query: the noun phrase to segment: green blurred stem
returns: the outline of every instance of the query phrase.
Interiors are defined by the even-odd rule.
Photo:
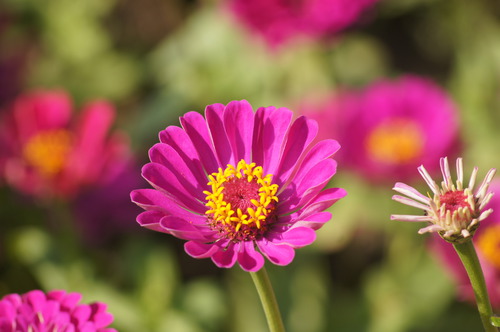
[[[268,324],[270,332],[283,332],[285,331],[281,316],[276,298],[265,267],[262,267],[259,271],[255,272],[250,272],[251,277],[257,289],[263,308]]]
[[[483,273],[476,252],[473,242],[471,240],[460,244],[453,244],[453,245],[461,260],[468,274],[475,296],[478,309],[484,328],[486,332],[498,332],[497,328],[491,324],[490,319],[493,315],[492,309],[487,290]]]

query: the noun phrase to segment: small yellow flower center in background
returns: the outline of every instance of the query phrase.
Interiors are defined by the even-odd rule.
[[[493,226],[485,227],[483,231],[478,238],[477,245],[479,250],[488,262],[498,269],[500,269],[500,225]]]
[[[32,137],[23,148],[23,155],[26,161],[35,168],[43,175],[49,177],[54,175],[61,171],[66,161],[66,158],[71,146],[71,134],[66,130],[61,129],[57,130],[44,131]]]
[[[366,147],[370,155],[377,161],[394,164],[400,164],[408,162],[420,156],[423,150],[424,136],[420,127],[417,123],[409,119],[401,118],[393,118],[383,122],[372,131],[367,138],[366,143]]]
[[[272,175],[263,175],[263,169],[254,163],[248,164],[242,159],[236,166],[228,165],[226,169],[219,168],[218,172],[210,175],[208,184],[211,188],[211,192],[205,191],[208,209],[205,214],[209,217],[209,222],[212,227],[220,232],[223,236],[232,240],[245,240],[252,239],[265,230],[270,217],[271,217],[278,199],[276,195],[279,186],[272,183]]]

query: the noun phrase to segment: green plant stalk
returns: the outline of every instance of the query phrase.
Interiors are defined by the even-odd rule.
[[[475,296],[477,306],[483,326],[486,332],[498,332],[497,328],[491,324],[490,319],[493,315],[492,309],[488,294],[482,269],[472,240],[461,243],[453,244],[453,245],[461,260],[468,274]]]
[[[266,317],[270,332],[284,332],[285,330],[276,298],[265,267],[262,267],[259,271],[255,272],[249,272],[255,285],[261,301],[264,312]]]

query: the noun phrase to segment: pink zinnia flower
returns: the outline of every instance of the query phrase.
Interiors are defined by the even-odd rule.
[[[500,254],[498,249],[500,246],[500,194],[500,180],[494,180],[491,184],[490,188],[495,194],[488,205],[493,211],[477,230],[472,240],[476,249],[484,275],[489,296],[492,306],[496,308],[500,308]],[[469,301],[475,303],[474,293],[466,271],[458,256],[452,246],[441,240],[437,236],[431,240],[430,248],[437,253],[444,266],[450,271],[452,277],[458,285],[458,292],[460,299]]]
[[[59,196],[65,198],[75,195],[84,187],[96,184],[102,175],[115,161],[129,158],[128,146],[125,142],[124,137],[118,134],[107,135],[115,115],[111,105],[103,101],[95,101],[87,104],[83,109],[78,120],[73,119],[71,101],[68,95],[62,91],[36,91],[17,97],[0,125],[0,138],[2,149],[0,153],[0,175],[12,186],[23,192],[41,197]]]
[[[255,0],[251,1],[241,0],[229,0],[229,6],[235,16],[255,32],[263,36],[270,45],[277,46],[295,37],[304,37],[317,38],[334,34],[342,30],[356,22],[364,11],[378,0]]]
[[[423,210],[425,215],[391,215],[391,220],[395,220],[415,222],[426,222],[430,225],[419,230],[420,235],[427,232],[438,232],[447,242],[458,243],[470,240],[482,220],[492,213],[493,209],[484,209],[494,194],[488,189],[496,170],[490,169],[480,186],[475,190],[478,167],[474,167],[466,188],[464,184],[464,176],[462,159],[458,158],[456,164],[457,181],[453,182],[447,158],[441,158],[440,163],[443,179],[440,187],[431,177],[423,165],[417,169],[431,190],[432,194],[423,195],[415,189],[403,183],[396,183],[393,189],[404,196],[394,194],[393,199],[398,202]]]
[[[160,133],[160,143],[153,146],[149,152],[151,162],[143,166],[142,175],[156,189],[142,189],[131,192],[131,200],[146,210],[136,218],[139,224],[150,229],[170,234],[186,240],[185,251],[194,258],[210,258],[217,266],[229,268],[237,262],[245,271],[258,271],[263,265],[265,255],[273,264],[288,265],[294,258],[294,249],[311,244],[315,239],[315,231],[331,218],[331,213],[323,211],[346,194],[343,189],[335,188],[324,189],[336,171],[336,162],[331,158],[340,147],[335,140],[324,140],[314,146],[310,145],[317,133],[317,123],[304,117],[292,121],[292,112],[284,108],[266,107],[260,108],[254,113],[248,101],[232,101],[227,105],[215,104],[205,107],[205,118],[197,112],[189,112],[179,119],[183,128],[170,126]]]
[[[106,311],[106,304],[98,302],[87,305],[79,303],[81,295],[77,293],[67,293],[64,291],[53,291],[46,293],[38,290],[34,290],[21,295],[17,294],[10,294],[3,297],[0,301],[0,332],[19,332],[23,331],[44,332],[116,332],[115,329],[106,327],[113,321],[113,316]]]
[[[382,80],[374,83],[360,92],[350,91],[339,92],[326,106],[317,108],[309,107],[302,112],[323,124],[319,137],[324,138],[335,135],[343,147],[337,158],[347,167],[358,172],[371,181],[386,182],[396,177],[402,180],[414,179],[416,172],[413,171],[421,164],[431,165],[428,169],[432,174],[438,170],[435,160],[444,155],[455,155],[459,149],[458,112],[453,102],[441,88],[431,81],[420,77],[407,75],[400,78],[396,81]]]

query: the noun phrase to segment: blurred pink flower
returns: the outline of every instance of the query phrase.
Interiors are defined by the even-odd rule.
[[[458,125],[458,113],[452,101],[441,88],[429,80],[415,76],[408,75],[400,78],[396,81],[381,80],[369,86],[361,92],[349,91],[340,91],[323,107],[304,107],[302,114],[309,116],[323,124],[319,134],[320,138],[336,137],[344,147],[337,157],[344,166],[361,174],[371,181],[392,182],[394,178],[405,180],[414,179],[417,174],[414,170],[421,164],[429,165],[428,171],[433,175],[438,169],[436,160],[444,155],[455,156],[460,148]]]
[[[149,152],[150,162],[143,167],[142,176],[156,189],[142,189],[131,192],[131,200],[146,210],[138,216],[137,221],[141,226],[157,231],[167,233],[188,241],[184,244],[186,252],[194,258],[210,258],[218,267],[230,268],[237,262],[245,271],[257,271],[264,265],[263,255],[276,265],[287,265],[294,259],[295,249],[311,244],[315,239],[315,231],[331,218],[331,213],[323,211],[346,194],[343,189],[335,188],[324,189],[336,171],[336,162],[331,158],[340,147],[335,140],[324,140],[313,146],[312,142],[317,133],[317,123],[304,117],[292,121],[292,112],[286,108],[261,107],[254,113],[251,105],[246,101],[233,101],[226,105],[216,104],[206,106],[205,117],[196,112],[189,112],[179,119],[183,128],[170,126],[160,133],[160,142],[152,147]]]
[[[358,20],[364,10],[373,5],[378,0],[256,0],[252,1],[240,0],[229,0],[229,6],[234,15],[253,31],[263,36],[268,43],[273,46],[278,46],[294,38],[303,37],[317,38],[334,34],[348,27]]]
[[[77,120],[73,119],[71,100],[64,91],[34,91],[19,97],[15,100],[0,124],[0,138],[2,149],[0,153],[0,173],[6,182],[20,191],[40,197],[53,197],[70,198],[80,192],[83,188],[97,184],[105,172],[116,165],[120,165],[129,155],[128,143],[123,135],[117,133],[107,135],[115,116],[114,108],[105,101],[96,101],[86,104]]]
[[[38,290],[34,290],[21,295],[17,294],[10,294],[3,297],[0,301],[0,332],[18,332],[22,331],[45,332],[116,332],[115,329],[106,327],[113,321],[113,316],[106,311],[106,304],[98,302],[87,305],[79,303],[81,295],[77,293],[67,293],[64,291],[53,291],[46,293]]]
[[[484,275],[489,296],[493,307],[500,310],[500,203],[500,180],[497,179],[492,182],[490,188],[495,194],[488,205],[493,211],[477,230],[473,238],[474,243]],[[430,249],[435,252],[442,263],[450,273],[452,277],[458,285],[458,294],[461,300],[469,301],[475,303],[474,293],[465,269],[454,249],[452,245],[441,240],[438,236],[431,238]]]

